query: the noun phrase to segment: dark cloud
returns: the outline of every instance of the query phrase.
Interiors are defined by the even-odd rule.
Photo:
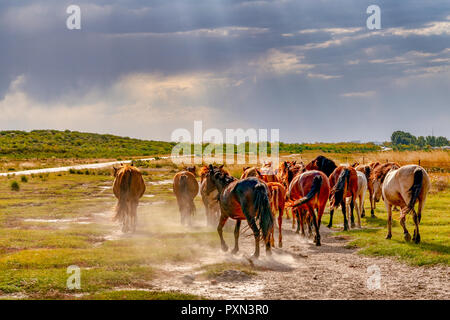
[[[286,141],[386,140],[391,131],[398,128],[425,135],[432,126],[440,134],[450,136],[448,102],[450,97],[449,84],[450,3],[446,0],[429,2],[417,1],[296,1],[292,0],[258,1],[223,1],[213,0],[191,1],[76,1],[82,11],[82,31],[70,31],[65,28],[66,9],[73,1],[5,1],[0,3],[0,41],[2,45],[0,56],[0,102],[10,91],[12,82],[23,74],[26,79],[20,87],[30,100],[42,105],[60,103],[75,105],[78,97],[92,96],[92,91],[106,93],[127,75],[138,73],[173,77],[196,74],[205,74],[227,79],[226,84],[209,88],[207,100],[202,99],[201,103],[247,120],[248,125],[267,128],[281,128],[281,138]],[[366,30],[366,7],[375,3],[382,9],[382,30]],[[146,133],[134,135],[150,138]]]

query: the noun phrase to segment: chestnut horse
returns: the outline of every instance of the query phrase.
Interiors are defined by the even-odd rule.
[[[173,179],[173,191],[176,197],[181,217],[181,224],[184,225],[187,219],[187,224],[190,225],[192,224],[191,217],[195,212],[196,210],[194,202],[194,197],[198,194],[199,188],[198,183],[195,176],[192,172],[188,171],[183,171],[176,173]]]
[[[357,171],[362,172],[365,176],[367,180],[367,188],[369,192],[369,198],[371,209],[371,217],[375,217],[374,211],[376,208],[376,204],[373,197],[374,192],[373,191],[373,182],[371,178],[371,175],[374,169],[380,165],[380,163],[378,162],[372,162],[372,163],[365,165],[357,165],[355,168]],[[365,210],[363,205],[363,210],[361,216],[362,217],[366,216],[365,215]]]
[[[325,157],[321,155],[316,157],[316,158],[306,165],[306,170],[318,170],[323,172],[329,177],[337,167],[337,166],[334,161]]]
[[[208,227],[209,226],[217,225],[220,215],[220,209],[218,199],[218,192],[214,184],[209,181],[206,177],[209,171],[208,166],[203,166],[200,171],[201,182],[200,185],[200,192],[202,199],[202,201],[205,207],[206,217]]]
[[[354,218],[354,206],[358,188],[358,179],[356,171],[353,167],[339,166],[334,170],[329,179],[332,189],[330,193],[330,220],[328,225],[328,229],[332,227],[332,221],[334,210],[340,206],[341,206],[344,219],[344,231],[348,229],[348,223],[346,211],[346,199],[350,196],[350,208],[351,228],[355,227]]]
[[[272,165],[272,162],[270,161],[264,163],[260,170],[261,176],[262,174],[262,179],[266,182],[279,182],[275,171]]]
[[[113,219],[114,221],[118,220],[122,225],[122,231],[125,232],[131,231],[132,232],[136,231],[137,213],[137,207],[140,199],[143,195],[146,189],[145,184],[140,171],[133,166],[125,165],[121,165],[120,168],[113,167],[115,179],[113,185],[113,192],[118,200],[116,208],[116,213]]]
[[[322,171],[312,170],[296,175],[290,185],[288,195],[289,203],[288,205],[296,209],[297,221],[298,224],[297,233],[301,225],[303,236],[304,234],[304,228],[303,223],[307,211],[315,228],[315,236],[314,241],[317,246],[321,246],[320,237],[320,228],[322,215],[323,215],[330,192],[329,179]],[[311,228],[308,222],[308,226],[311,234]],[[317,219],[314,211],[315,209],[317,213]]]
[[[361,223],[362,211],[364,206],[364,202],[365,196],[367,189],[367,179],[364,173],[360,172],[361,171],[356,171],[358,179],[358,187],[355,200],[358,222],[356,227],[361,228]],[[347,215],[350,213],[349,206],[351,198],[347,198],[346,207]]]
[[[267,185],[269,192],[269,196],[271,207],[272,213],[275,218],[275,213],[278,213],[278,218],[279,240],[279,247],[282,248],[282,218],[285,207],[286,191],[285,187],[281,183],[275,182],[268,182]],[[273,247],[274,245],[274,233],[272,228],[272,232],[271,241]]]
[[[259,257],[259,247],[260,233],[262,232],[263,239],[266,245],[266,254],[271,254],[271,248],[270,237],[273,226],[273,216],[270,207],[267,187],[265,183],[254,177],[238,180],[222,170],[222,168],[209,165],[209,172],[206,177],[216,186],[219,193],[219,200],[221,211],[221,216],[217,230],[220,238],[222,250],[227,252],[228,248],[223,238],[223,227],[229,217],[237,221],[234,232],[235,246],[232,253],[236,253],[239,249],[238,243],[241,221],[246,219],[254,234],[255,242],[255,251],[253,257],[255,258]],[[259,227],[256,223],[259,222]]]

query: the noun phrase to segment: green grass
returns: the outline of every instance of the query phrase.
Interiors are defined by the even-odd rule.
[[[176,168],[161,161],[161,166],[144,168],[147,185],[146,195],[155,195],[155,197],[143,197],[139,207],[139,226],[135,236],[105,241],[119,229],[109,218],[97,214],[111,214],[116,201],[110,188],[114,179],[103,170],[92,170],[89,174],[63,173],[29,176],[27,183],[22,183],[19,191],[12,192],[10,186],[12,179],[6,177],[0,178],[0,297],[17,294],[34,299],[197,299],[200,297],[171,292],[154,292],[151,282],[165,275],[164,263],[197,262],[205,247],[221,250],[216,230],[203,227],[190,230],[180,226],[177,205],[169,184],[152,185],[147,182],[171,179]],[[385,240],[386,230],[386,215],[383,204],[379,203],[376,213],[377,219],[363,218],[364,229],[341,233],[352,237],[349,246],[361,247],[360,254],[395,257],[414,265],[449,264],[450,218],[450,192],[447,186],[443,191],[429,195],[420,227],[423,242],[419,245],[404,242],[402,231],[398,223],[398,212],[394,213],[393,240]],[[204,266],[201,270],[206,278],[213,278],[230,269],[238,270],[253,276],[259,269],[236,263],[221,263]],[[70,264],[81,267],[81,289],[73,291],[66,288],[67,268]],[[204,217],[201,210],[194,218],[199,225],[204,223]],[[233,232],[224,232],[226,242],[233,242]],[[45,222],[39,219],[66,219],[64,223]],[[342,215],[339,211],[335,215],[335,225],[342,222]],[[201,200],[198,196],[195,201],[198,208],[202,208]],[[407,225],[412,233],[411,217]],[[327,213],[322,221],[328,222]],[[79,223],[88,220],[88,225]]]
[[[385,239],[387,232],[387,215],[382,201],[377,204],[377,209],[375,213],[377,218],[370,218],[370,206],[368,202],[366,204],[366,217],[363,218],[363,229],[358,229],[338,233],[351,236],[351,240],[348,245],[362,248],[359,253],[367,255],[396,257],[412,265],[419,265],[417,266],[439,264],[450,265],[450,191],[447,187],[445,191],[433,194],[429,194],[427,200],[419,228],[421,236],[421,243],[418,245],[412,242],[406,242],[403,237],[403,230],[399,223],[399,212],[393,212],[392,239],[389,240]],[[414,224],[409,214],[406,222],[408,230],[412,236],[414,229]],[[340,209],[334,216],[333,222],[335,226],[343,221]],[[323,224],[327,224],[329,219],[325,216],[323,220]]]

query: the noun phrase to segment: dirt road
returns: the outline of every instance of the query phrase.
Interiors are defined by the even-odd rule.
[[[236,262],[250,265],[249,259],[254,247],[252,237],[240,236],[240,254],[234,255],[205,249],[205,255],[198,263],[190,264],[164,265],[160,267],[167,271],[167,276],[158,279],[153,282],[154,287],[163,290],[174,290],[201,295],[213,299],[450,299],[450,268],[444,266],[424,267],[413,267],[389,258],[368,257],[358,254],[356,249],[346,247],[347,240],[339,236],[325,227],[321,227],[322,237],[322,246],[316,248],[311,239],[303,238],[291,231],[289,223],[284,223],[284,249],[275,248],[272,257],[266,257],[263,250],[261,258],[253,263],[257,274],[252,276],[236,270],[228,270],[215,279],[201,279],[199,267],[206,264],[225,262]]]

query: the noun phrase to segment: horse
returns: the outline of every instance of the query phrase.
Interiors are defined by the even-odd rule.
[[[376,204],[373,197],[374,192],[373,191],[373,182],[371,178],[371,175],[374,169],[380,165],[382,165],[378,162],[372,162],[372,163],[365,165],[358,165],[354,168],[358,171],[364,173],[365,176],[367,181],[367,188],[369,192],[369,198],[371,209],[371,217],[374,218],[375,216],[374,211],[376,208]],[[361,218],[365,216],[365,210],[363,205],[363,210],[361,214]]]
[[[382,185],[386,176],[387,173],[392,169],[396,169],[401,168],[399,164],[395,162],[388,162],[386,163],[378,165],[380,166],[375,167],[371,174],[370,178],[373,186],[373,200],[374,204],[377,202],[379,202],[382,194]]]
[[[357,171],[358,185],[355,202],[356,202],[358,199],[359,203],[356,203],[357,214],[358,220],[357,227],[361,229],[361,222],[362,212],[364,205],[364,201],[367,188],[367,179],[365,174],[359,171]],[[350,212],[349,207],[350,202],[350,198],[347,198],[347,206],[346,208],[347,214]]]
[[[270,161],[264,163],[260,170],[261,176],[262,174],[262,179],[266,182],[279,182],[278,178],[277,177],[276,170],[273,169],[272,162]]]
[[[122,232],[135,232],[137,219],[137,207],[140,199],[145,192],[146,188],[141,172],[133,166],[126,165],[122,165],[118,168],[113,166],[114,173],[113,192],[118,201],[116,208],[116,213],[113,219],[115,221],[119,221],[122,225]]]
[[[195,176],[191,171],[183,171],[176,173],[173,179],[173,191],[176,197],[180,213],[181,219],[181,224],[184,225],[187,219],[187,224],[190,225],[192,224],[191,217],[196,211],[194,200],[195,196],[197,195],[199,190],[199,186]]]
[[[220,214],[220,208],[218,200],[218,192],[213,183],[211,183],[209,179],[206,179],[207,173],[208,175],[209,170],[208,166],[203,166],[200,170],[200,175],[201,179],[200,186],[200,192],[205,209],[207,225],[210,226],[216,225],[219,220]]]
[[[319,156],[318,156],[313,160],[305,166],[306,170],[318,170],[323,172],[329,177],[337,167],[336,163],[330,159],[327,158],[321,155]]]
[[[214,167],[209,164],[209,172],[207,177],[216,187],[219,193],[219,199],[221,214],[217,230],[220,238],[222,250],[227,252],[228,248],[223,238],[223,227],[229,217],[237,221],[234,229],[235,246],[231,253],[237,253],[239,249],[238,243],[241,221],[246,219],[254,234],[255,242],[255,251],[252,258],[258,258],[260,253],[259,246],[260,235],[261,231],[266,247],[266,254],[271,255],[271,243],[270,238],[274,219],[270,207],[267,185],[257,178],[253,177],[238,180],[230,175],[219,167]],[[259,228],[257,223],[259,220]]]
[[[358,188],[358,179],[356,171],[353,167],[339,166],[333,172],[330,176],[329,180],[332,187],[330,194],[330,220],[328,225],[328,229],[332,227],[332,220],[334,211],[337,207],[341,206],[344,219],[344,231],[348,230],[348,223],[346,211],[346,201],[347,197],[350,197],[350,208],[351,216],[350,214],[352,228],[355,226],[353,213],[354,209],[354,205]]]
[[[405,241],[410,241],[411,237],[406,227],[406,216],[410,211],[412,214],[415,228],[412,240],[418,245],[421,239],[419,231],[419,224],[421,220],[421,216],[425,203],[427,194],[431,185],[430,179],[426,171],[423,167],[416,165],[406,165],[401,167],[392,166],[390,170],[383,175],[378,176],[378,181],[374,185],[375,193],[378,193],[380,188],[382,193],[388,215],[387,227],[388,231],[386,239],[392,239],[392,206],[396,206],[400,207],[400,224],[403,228]],[[418,209],[416,213],[415,209],[415,205],[418,201]],[[377,183],[383,180],[382,184]]]
[[[311,170],[300,174],[295,177],[289,187],[288,195],[289,203],[288,205],[296,210],[297,220],[298,225],[297,232],[298,233],[301,224],[302,234],[305,235],[303,223],[307,211],[316,231],[314,242],[317,246],[321,246],[320,237],[320,231],[321,219],[325,209],[330,193],[330,186],[328,177],[323,172],[316,170]],[[309,230],[311,235],[311,224],[308,223]],[[317,219],[314,211],[315,209],[317,213]]]
[[[244,179],[250,177],[256,177],[262,180],[263,180],[263,177],[260,170],[256,167],[243,167],[243,172],[240,178],[240,179]]]
[[[275,182],[268,182],[267,185],[269,192],[269,198],[273,215],[275,218],[275,213],[278,212],[278,218],[279,240],[279,247],[282,248],[282,218],[285,207],[286,191],[285,187],[281,183]],[[271,241],[273,247],[274,245],[274,241],[273,230],[272,228],[272,232]]]
[[[303,161],[298,164],[295,160],[291,162],[287,161],[281,162],[278,169],[277,175],[278,181],[284,185],[287,190],[290,184],[295,176],[300,173],[305,171]],[[291,208],[292,212],[292,228],[296,227],[295,226],[295,219],[296,215],[295,211],[299,209]],[[286,215],[288,218],[287,209],[286,209]]]

